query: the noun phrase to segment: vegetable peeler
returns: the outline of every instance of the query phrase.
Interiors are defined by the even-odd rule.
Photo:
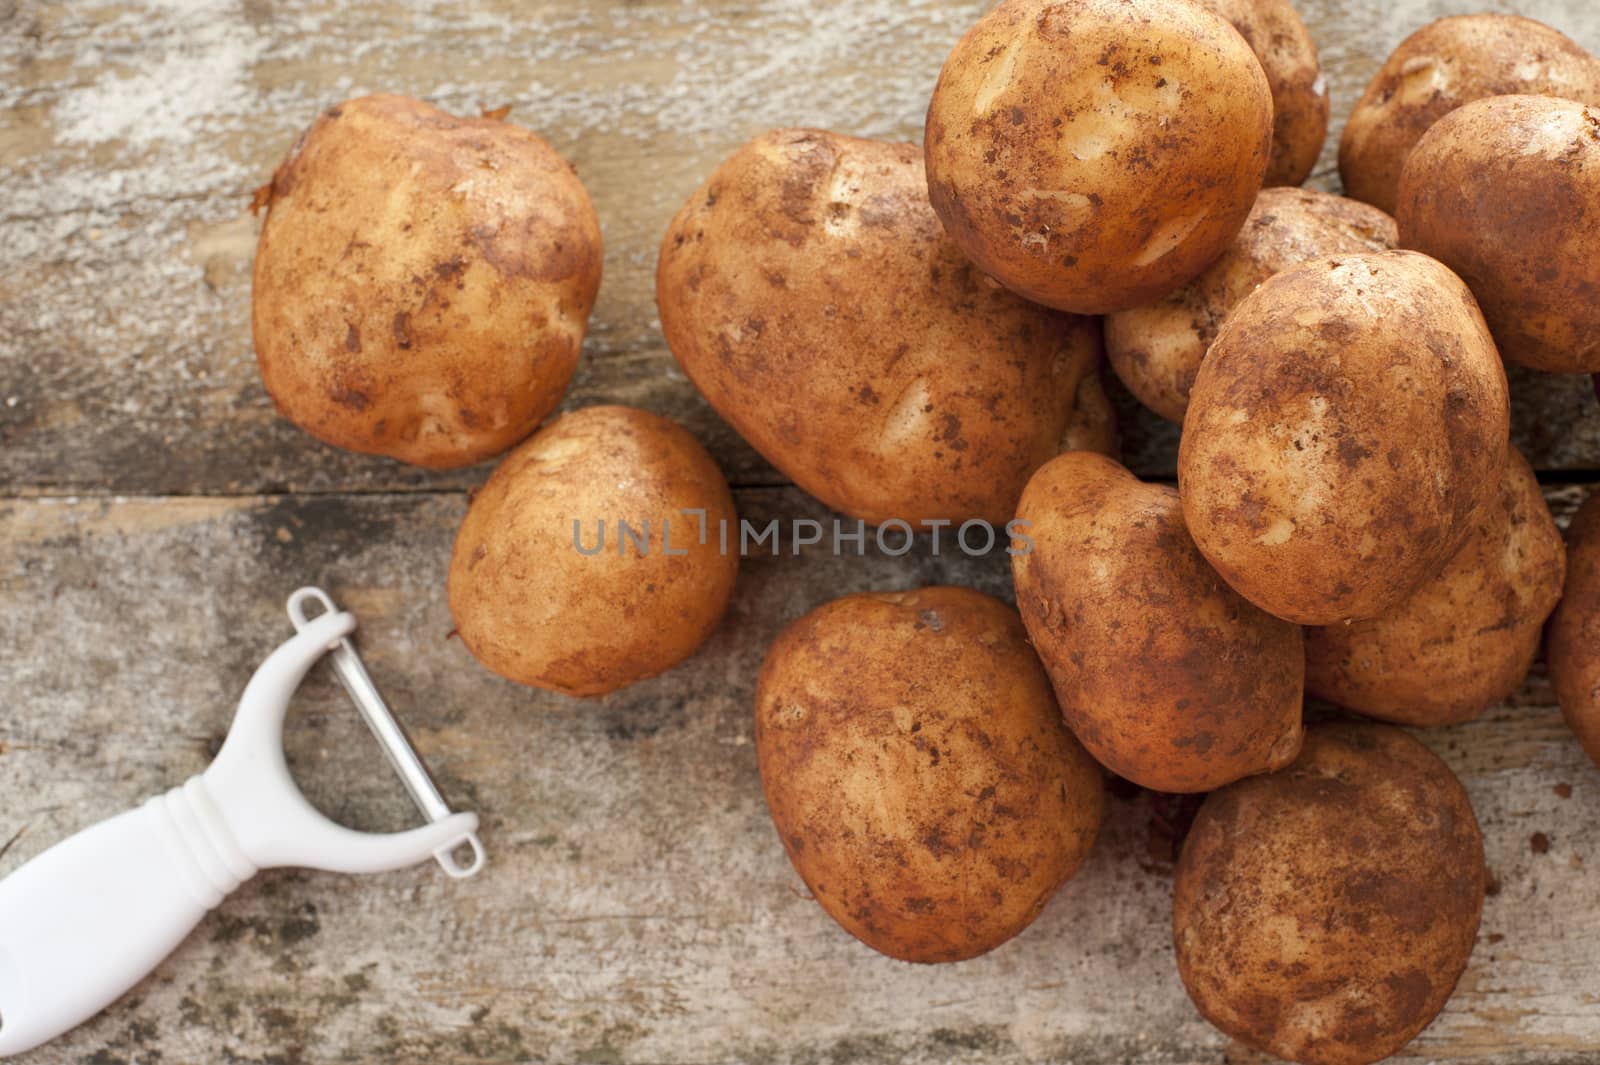
[[[452,812],[379,693],[349,638],[357,622],[320,589],[308,587],[291,594],[287,609],[297,633],[267,658],[246,686],[230,731],[212,766],[186,783],[49,848],[0,883],[0,1056],[19,1054],[54,1038],[92,1017],[138,983],[175,949],[208,911],[262,868],[296,866],[349,874],[391,871],[433,857],[452,878],[476,875],[486,861],[475,812]],[[325,654],[429,824],[394,834],[368,834],[346,828],[321,815],[301,794],[289,773],[282,747],[282,729],[290,699],[313,664]],[[461,848],[471,848],[470,862],[457,861]],[[314,618],[306,613],[312,604],[323,608]]]

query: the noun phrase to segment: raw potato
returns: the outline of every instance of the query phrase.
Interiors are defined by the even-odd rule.
[[[1062,723],[1049,683],[1014,610],[990,597],[965,588],[939,587],[909,592],[853,595],[822,605],[789,626],[771,646],[757,682],[755,741],[768,807],[790,860],[820,905],[845,929],[882,954],[914,962],[952,962],[982,954],[1022,931],[1081,864],[1099,828],[1103,802],[1102,773]]]
[[[663,329],[677,360],[714,408],[751,444],[798,485],[835,509],[871,522],[981,519],[1004,525],[1031,471],[1066,447],[1115,449],[1114,421],[1100,378],[1101,337],[1098,323],[1030,305],[977,271],[944,232],[928,203],[921,152],[913,145],[883,143],[809,130],[778,130],[735,151],[681,209],[664,238],[658,262],[657,295]]]
[[[1272,141],[1272,99],[1267,79],[1249,45],[1221,16],[1183,0],[1006,0],[983,17],[958,43],[943,68],[928,111],[925,146],[931,203],[949,232],[974,261],[1003,284],[1034,301],[1076,313],[1099,314],[1148,303],[1192,280],[1227,246],[1246,218],[1265,175]]]
[[[1179,447],[1178,475],[1187,525],[1202,553],[1243,597],[1272,614],[1301,624],[1322,625],[1385,614],[1440,571],[1470,534],[1474,513],[1498,491],[1508,446],[1509,404],[1504,369],[1467,286],[1436,261],[1412,252],[1375,252],[1316,261],[1275,275],[1243,301],[1225,322],[1196,379]]]
[[[1391,611],[1369,620],[1312,629],[1306,631],[1306,688],[1310,694],[1371,717],[1414,727],[1462,723],[1510,695],[1522,684],[1539,648],[1545,622],[1561,597],[1566,558],[1560,535],[1529,462],[1514,448],[1509,452],[1499,493],[1476,514],[1468,541],[1442,571]]]
[[[1468,103],[1436,123],[1412,152],[1403,171],[1398,211],[1402,244],[1437,258],[1461,275],[1473,290],[1504,359],[1550,373],[1591,373],[1600,369],[1600,187],[1600,110],[1567,100],[1538,96],[1502,96]]]
[[[1590,758],[1600,767],[1600,493],[1591,494],[1572,521],[1567,534],[1568,565],[1563,598],[1553,616],[1549,630],[1548,673],[1565,720]]]
[[[1531,94],[1565,97],[1600,106],[1600,61],[1559,31],[1533,20],[1510,14],[1488,13],[1441,18],[1423,27],[1400,44],[1369,85],[1347,121],[1340,145],[1339,166],[1346,194],[1394,214],[1403,167],[1410,152],[1434,123],[1465,103],[1494,95]]]
[[[1116,462],[1092,453],[1075,451],[1047,463],[1028,484],[1016,514],[1030,549],[1012,556],[1018,606],[1032,642],[1046,666],[1067,723],[1093,756],[1115,773],[1141,786],[1164,792],[1206,792],[1248,775],[1284,767],[1300,750],[1304,652],[1301,628],[1257,610],[1231,590],[1199,554],[1185,528],[1178,493],[1168,486],[1144,484]]]
[[[1181,423],[1198,368],[1226,316],[1264,280],[1285,269],[1321,257],[1395,248],[1397,240],[1394,221],[1375,207],[1310,189],[1271,188],[1262,190],[1245,224],[1227,250],[1195,280],[1158,303],[1113,314],[1105,319],[1106,352],[1117,375],[1140,402],[1164,418]]]
[[[1321,71],[1317,48],[1300,16],[1289,0],[1202,0],[1237,29],[1258,57],[1270,86],[1274,114],[1271,156],[1264,182],[1270,186],[1299,186],[1310,174],[1326,141],[1330,104],[1327,82]]]
[[[1180,977],[1201,1013],[1226,1034],[1252,1047],[1305,1065],[1364,1065],[1395,1053],[1441,1011],[1467,964],[1476,938],[1487,879],[1482,838],[1467,795],[1450,769],[1419,741],[1388,725],[1327,721],[1307,727],[1304,750],[1292,766],[1278,773],[1246,779],[1208,796],[1187,837],[1175,874],[1173,928]]]
[[[585,407],[555,420],[507,456],[472,501],[456,538],[449,573],[449,604],[462,642],[488,669],[513,681],[570,695],[599,696],[665,671],[693,654],[716,627],[729,602],[738,565],[737,549],[722,549],[722,522],[730,531],[730,544],[737,542],[738,523],[728,486],[713,460],[688,432],[664,417],[624,406]]]
[[[325,443],[430,467],[460,467],[499,454],[525,437],[557,406],[573,372],[601,275],[601,237],[594,209],[572,168],[535,134],[495,118],[458,118],[411,98],[378,94],[348,101],[327,110],[301,138],[257,199],[269,207],[254,263],[253,328],[258,363],[266,386],[282,414]]]

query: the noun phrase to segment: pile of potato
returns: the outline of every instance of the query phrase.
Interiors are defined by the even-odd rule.
[[[1600,373],[1600,62],[1550,27],[1506,14],[1440,19],[1401,43],[1349,117],[1339,155],[1346,198],[1300,188],[1326,139],[1329,100],[1313,42],[1287,0],[1003,0],[956,44],[933,91],[922,148],[814,130],[773,130],[732,153],[674,217],[660,247],[656,293],[667,344],[712,407],[793,482],[842,513],[871,522],[1006,524],[1018,608],[960,587],[853,595],[816,607],[778,636],[757,679],[755,735],[764,789],[783,847],[821,906],[848,931],[882,953],[921,963],[970,959],[1021,932],[1086,858],[1103,814],[1103,769],[1159,792],[1208,792],[1175,870],[1173,936],[1179,973],[1202,1014],[1243,1043],[1301,1063],[1373,1062],[1401,1048],[1441,1010],[1472,953],[1486,884],[1483,845],[1466,792],[1422,742],[1386,723],[1302,719],[1307,694],[1379,722],[1423,727],[1466,721],[1519,687],[1552,613],[1549,666],[1562,706],[1585,749],[1600,762],[1600,505],[1585,506],[1564,545],[1529,464],[1510,444],[1505,360],[1548,372]],[[257,199],[268,211],[256,265],[254,328],[263,378],[283,413],[324,441],[430,466],[465,465],[515,446],[471,504],[450,561],[449,602],[467,648],[503,677],[571,695],[600,695],[668,669],[701,647],[731,601],[738,521],[724,476],[689,433],[657,415],[613,406],[579,410],[538,429],[565,391],[600,280],[600,229],[581,183],[545,142],[494,114],[460,120],[411,99],[378,95],[340,104],[317,120]],[[1137,399],[1183,427],[1176,487],[1142,482],[1119,464],[1101,355]],[[634,523],[627,536],[584,546],[595,519]]]

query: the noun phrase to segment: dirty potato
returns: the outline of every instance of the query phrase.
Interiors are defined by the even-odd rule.
[[[1368,204],[1308,189],[1273,188],[1262,190],[1243,228],[1219,258],[1192,282],[1157,303],[1109,315],[1105,321],[1105,342],[1110,363],[1124,384],[1146,406],[1169,421],[1182,422],[1196,373],[1222,322],[1240,301],[1273,274],[1316,258],[1394,248],[1397,240],[1394,220]]]
[[[1242,780],[1207,797],[1186,839],[1174,880],[1173,932],[1180,975],[1199,1012],[1226,1034],[1254,1048],[1307,1065],[1367,1065],[1398,1051],[1438,1015],[1466,966],[1476,938],[1487,879],[1482,838],[1467,795],[1450,769],[1424,745],[1398,729],[1371,723],[1325,722],[1308,726],[1300,758],[1282,772]]]
[[[1568,564],[1563,597],[1549,625],[1548,672],[1565,720],[1590,758],[1600,766],[1600,492],[1592,493],[1572,521],[1567,534]]]
[[[1270,87],[1273,106],[1273,143],[1265,183],[1272,186],[1298,186],[1307,179],[1320,155],[1327,134],[1330,106],[1327,82],[1322,73],[1317,48],[1299,14],[1288,0],[1201,0],[1238,29],[1261,63]]]
[[[1470,534],[1474,513],[1498,491],[1508,446],[1509,404],[1504,371],[1486,326],[1467,287],[1445,267],[1417,253],[1390,251],[1326,258],[1277,274],[1244,300],[1225,322],[1195,381],[1179,451],[1178,474],[1185,518],[1199,549],[1233,587],[1254,604],[1284,619],[1314,626],[1377,616],[1393,608],[1442,568]]]
[[[1468,103],[1437,122],[1412,151],[1403,170],[1397,211],[1402,244],[1437,258],[1461,275],[1476,296],[1504,359],[1538,370],[1559,373],[1600,372],[1600,188],[1600,108],[1546,96],[1500,96]]]
[[[1251,774],[1282,768],[1300,751],[1304,655],[1301,628],[1256,609],[1228,587],[1198,552],[1186,530],[1178,494],[1168,486],[1142,483],[1114,460],[1074,451],[1049,462],[1032,477],[1019,504],[1016,529],[1027,537],[1012,558],[1018,606],[1032,642],[1046,667],[1067,723],[1093,756],[1112,771],[1141,786],[1164,792],[1206,792]]]
[[[1046,676],[1013,609],[969,588],[938,587],[909,592],[853,595],[820,606],[786,628],[771,647],[758,678],[755,741],[765,793],[778,834],[797,872],[829,916],[873,949],[910,962],[949,962],[980,955],[1022,931],[1084,860],[1098,829],[1104,800],[1101,772],[1063,724]]]
[[[595,211],[572,168],[535,134],[496,118],[459,118],[407,97],[376,94],[330,107],[302,136],[257,199],[268,208],[254,267],[253,330],[258,363],[267,389],[282,414],[325,443],[430,467],[459,467],[498,454],[528,435],[558,404],[572,374],[600,280],[601,240]]]
[[[975,269],[943,231],[928,202],[921,153],[914,145],[881,143],[810,130],[778,130],[758,138],[728,158],[680,210],[664,238],[658,262],[657,297],[663,329],[678,362],[719,414],[795,483],[830,506],[871,522],[981,519],[1003,525],[1031,472],[1065,447],[1115,448],[1113,418],[1100,378],[1101,337],[1098,322],[1038,308],[1002,288]]]
[[[1444,567],[1469,534],[1472,514],[1498,490],[1511,427],[1505,372],[1468,287],[1436,261],[1409,251],[1382,251],[1313,261],[1275,275],[1233,310],[1199,369],[1178,449],[1178,484],[1189,529],[1204,556],[1240,594],[1267,612],[1303,625],[1324,625],[1386,613]]]
[[[1228,245],[1247,215],[1265,175],[1272,142],[1273,105],[1268,80],[1248,44],[1220,15],[1184,0],[1007,0],[985,15],[958,43],[941,72],[927,116],[925,149],[931,204],[956,242],[984,271],[1031,300],[1076,313],[1098,314],[1149,303],[1194,278]]]
[[[1486,13],[1442,18],[1423,27],[1401,43],[1378,72],[1351,113],[1340,143],[1339,166],[1346,194],[1394,214],[1403,167],[1410,152],[1434,123],[1468,101],[1504,94],[1532,94],[1562,97],[1600,106],[1600,61],[1559,31],[1533,20],[1510,14]]]
[[[738,564],[737,550],[723,547],[722,528],[738,529],[731,493],[719,469],[695,438],[667,418],[625,406],[585,407],[556,419],[508,455],[473,499],[454,543],[448,587],[450,609],[463,644],[491,671],[520,683],[571,695],[598,696],[663,672],[692,654],[714,630],[730,599]]]
[[[1373,619],[1306,630],[1306,686],[1308,693],[1365,715],[1409,726],[1447,725],[1465,721],[1508,696],[1522,684],[1538,650],[1545,622],[1561,596],[1566,559],[1561,537],[1528,461],[1514,447],[1509,452],[1498,494],[1476,513],[1467,542],[1441,571],[1393,609]]]

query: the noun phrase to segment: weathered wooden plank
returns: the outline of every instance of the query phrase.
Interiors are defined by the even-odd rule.
[[[0,721],[0,876],[63,835],[204,767],[250,670],[287,631],[280,600],[297,583],[322,580],[364,616],[363,649],[454,800],[483,809],[495,865],[475,883],[454,886],[430,870],[360,880],[291,872],[268,874],[234,899],[124,1005],[34,1060],[576,1061],[1214,1061],[1247,1059],[1194,1016],[1173,973],[1165,929],[1170,846],[1152,795],[1118,798],[1092,863],[1022,938],[977,962],[934,970],[897,965],[853,943],[805,898],[766,822],[749,743],[748,707],[755,668],[772,633],[812,604],[849,590],[951,580],[1007,591],[1001,559],[750,559],[731,618],[702,656],[674,673],[596,704],[573,704],[504,684],[480,671],[448,635],[442,576],[460,497],[411,495],[0,503],[0,681],[11,697]],[[735,143],[776,124],[813,124],[876,136],[914,138],[938,62],[983,0],[470,2],[0,2],[0,493],[412,492],[474,484],[482,470],[435,475],[324,449],[273,417],[255,377],[246,324],[253,226],[242,204],[316,109],[360,90],[410,91],[460,111],[507,102],[579,165],[607,226],[607,279],[570,404],[620,400],[659,409],[692,425],[739,484],[780,480],[704,408],[659,342],[651,297],[655,241],[681,199]],[[1484,824],[1499,893],[1489,900],[1478,953],[1450,1010],[1412,1049],[1428,1059],[1600,1061],[1600,1006],[1592,982],[1600,893],[1582,863],[1593,860],[1600,780],[1566,736],[1538,674],[1517,697],[1473,724],[1426,737],[1464,776]],[[363,827],[398,828],[410,811],[341,695],[320,677],[299,702],[289,748],[308,793],[331,814]],[[1303,5],[1324,52],[1338,123],[1387,49],[1427,18],[1481,6],[1456,0],[1314,0]],[[1600,468],[1600,420],[1583,379],[1518,379],[1518,439],[1544,469]],[[1567,0],[1511,5],[1600,48],[1600,8]],[[1174,432],[1136,416],[1127,427],[1130,462],[1147,473],[1170,472]],[[740,492],[751,516],[826,516],[792,489]],[[1332,138],[1316,183],[1332,188]]]
[[[871,136],[917,138],[927,97],[945,53],[985,0],[861,0],[800,5],[787,0],[589,0],[331,3],[326,0],[209,0],[127,3],[116,0],[18,0],[0,7],[0,228],[0,493],[99,492],[170,494],[453,488],[481,481],[482,470],[435,474],[323,448],[274,416],[256,376],[248,331],[249,271],[255,231],[244,205],[313,114],[346,95],[381,89],[414,93],[460,112],[505,102],[577,164],[599,207],[607,242],[606,278],[569,406],[610,400],[648,406],[683,420],[708,442],[735,484],[774,484],[782,480],[707,409],[665,351],[655,320],[652,277],[657,240],[682,200],[731,147],[774,125],[817,125]],[[1382,57],[1405,33],[1433,15],[1481,9],[1480,0],[1307,0],[1303,9],[1321,45],[1334,94],[1336,127],[1315,183],[1332,188],[1336,128]],[[1517,437],[1539,469],[1600,469],[1600,412],[1582,378],[1518,381]],[[1124,401],[1128,461],[1146,475],[1171,474],[1176,431]],[[1514,5],[1600,49],[1600,8],[1574,0],[1532,0]]]
[[[908,557],[752,557],[745,561],[731,615],[702,654],[678,670],[604,700],[581,703],[520,688],[485,674],[450,635],[443,574],[463,500],[452,493],[298,498],[19,500],[0,503],[0,679],[0,843],[22,833],[0,858],[2,876],[57,839],[202,769],[227,728],[238,693],[259,660],[290,632],[281,601],[299,583],[318,580],[361,616],[361,650],[454,802],[481,810],[491,863],[480,879],[456,885],[431,868],[371,878],[269,872],[227,902],[155,976],[100,1020],[26,1060],[42,1063],[161,1060],[695,1062],[1221,1062],[1242,1057],[1194,1014],[1175,975],[1169,942],[1170,801],[1119,790],[1090,863],[1022,936],[984,958],[951,967],[908,966],[877,956],[831,924],[790,869],[765,813],[751,742],[750,698],[764,646],[783,624],[818,602],[854,590],[959,581],[1007,595],[1005,558],[930,557],[926,540]],[[1422,735],[1464,778],[1483,825],[1496,882],[1471,968],[1447,1011],[1413,1047],[1412,1061],[1593,1062],[1600,1044],[1600,884],[1589,867],[1600,844],[1600,777],[1562,727],[1541,674],[1514,699],[1469,725]],[[320,808],[360,828],[398,828],[411,821],[409,806],[343,695],[319,671],[296,702],[287,741],[297,775]],[[741,491],[740,510],[755,521],[827,515],[793,488]],[[1556,489],[1557,510],[1569,513],[1580,493]]]

